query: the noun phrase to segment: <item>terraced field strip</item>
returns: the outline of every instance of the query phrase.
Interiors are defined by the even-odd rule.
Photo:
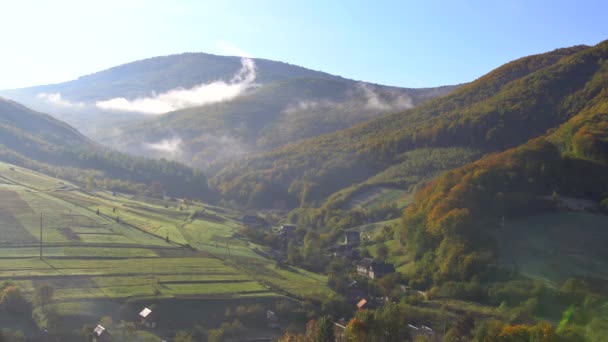
[[[207,258],[157,258],[108,260],[104,259],[48,259],[44,260],[34,259],[0,260],[0,280],[10,280],[19,282],[29,292],[38,284],[49,284],[55,289],[54,297],[57,301],[93,298],[127,298],[147,296],[168,298],[176,296],[203,297],[212,297],[220,295],[238,296],[242,294],[249,295],[259,294],[264,296],[271,295],[269,290],[249,276],[223,264],[220,260]]]
[[[294,298],[301,298],[308,296],[323,300],[334,292],[326,286],[328,277],[303,270],[290,267],[284,268],[279,268],[275,267],[274,263],[266,259],[241,258],[237,257],[230,259],[231,265],[246,273],[254,279],[263,285],[269,290]]]

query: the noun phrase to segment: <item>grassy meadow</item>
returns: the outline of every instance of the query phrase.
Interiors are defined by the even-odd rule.
[[[107,315],[125,316],[118,308],[130,303],[165,303],[182,300],[199,303],[200,314],[209,311],[208,301],[215,303],[213,307],[221,312],[222,302],[231,303],[240,300],[266,302],[272,298],[301,298],[307,295],[322,299],[330,294],[325,277],[294,268],[282,269],[276,267],[274,262],[253,251],[262,247],[246,240],[233,238],[233,234],[240,226],[240,213],[200,203],[193,203],[176,199],[154,199],[104,191],[86,190],[73,184],[12,165],[0,163],[0,281],[11,281],[20,286],[28,297],[33,297],[35,288],[44,284],[54,287],[53,306],[71,328],[83,323],[97,324],[97,318]],[[43,259],[39,258],[40,230],[42,216]]]

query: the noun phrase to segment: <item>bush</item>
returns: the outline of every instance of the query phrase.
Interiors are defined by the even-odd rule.
[[[0,304],[3,308],[9,312],[22,314],[32,310],[29,304],[18,287],[14,285],[10,285],[4,288],[0,294]]]

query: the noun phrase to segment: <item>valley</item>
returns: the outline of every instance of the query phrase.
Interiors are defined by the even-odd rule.
[[[253,251],[263,247],[233,237],[240,224],[240,214],[200,203],[141,198],[103,191],[86,191],[73,184],[12,165],[1,163],[0,168],[1,218],[0,281],[17,284],[27,296],[33,296],[35,288],[44,285],[54,288],[53,301],[49,308],[64,325],[62,329],[79,329],[83,325],[96,323],[102,316],[113,316],[118,320],[135,321],[137,307],[154,304],[163,309],[167,302],[167,316],[187,302],[196,319],[175,321],[167,333],[205,321],[205,317],[223,316],[226,306],[259,303],[271,307],[279,300],[295,301],[305,297],[322,299],[331,294],[325,283],[324,277],[301,270],[288,271],[274,268],[274,262]],[[39,255],[40,217],[42,217],[42,260]],[[214,220],[193,217],[193,213],[201,211]],[[276,334],[273,330],[259,331],[264,336]]]
[[[608,269],[606,248],[608,217],[608,40],[591,46],[578,45],[523,57],[502,65],[467,84],[426,88],[402,88],[357,81],[281,62],[251,57],[188,53],[155,57],[124,64],[66,82],[1,91],[0,103],[0,340],[29,341],[208,341],[267,340],[287,342],[334,341],[562,342],[599,341],[608,334]]]

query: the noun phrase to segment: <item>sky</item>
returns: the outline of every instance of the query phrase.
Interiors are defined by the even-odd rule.
[[[362,81],[405,87],[425,87],[468,82],[511,60],[528,55],[579,44],[593,45],[608,38],[608,24],[605,19],[608,8],[608,1],[517,0],[503,1],[433,0],[407,1],[310,0],[292,1],[277,0],[219,1],[154,1],[132,0],[80,1],[57,0],[39,1],[21,0],[0,2],[0,89],[5,89],[62,82],[124,63],[155,56],[187,52],[203,52],[228,55],[240,54],[286,62]]]

